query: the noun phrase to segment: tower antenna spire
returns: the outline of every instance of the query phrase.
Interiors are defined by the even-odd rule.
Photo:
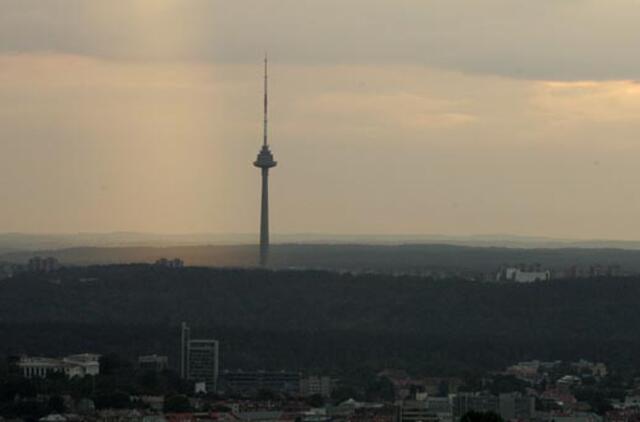
[[[267,63],[268,59],[265,51],[264,64],[264,111],[263,134],[263,145],[266,146],[268,145],[267,141],[267,137],[268,109],[268,94],[267,71]]]

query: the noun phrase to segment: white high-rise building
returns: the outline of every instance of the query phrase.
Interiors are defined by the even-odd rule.
[[[183,321],[181,336],[181,374],[182,378],[199,383],[204,383],[208,392],[213,392],[217,391],[219,371],[219,341],[212,339],[190,339],[190,327]]]

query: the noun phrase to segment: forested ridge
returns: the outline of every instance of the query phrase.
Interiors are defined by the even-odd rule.
[[[495,274],[500,266],[522,263],[538,263],[543,267],[562,272],[572,266],[587,268],[592,265],[619,265],[623,272],[640,273],[640,250],[581,248],[532,248],[477,247],[435,244],[377,245],[353,244],[277,244],[270,247],[270,263],[272,267],[281,269],[290,267],[356,271],[369,270],[389,272],[403,272],[437,270],[451,272],[471,272]],[[15,252],[0,255],[0,261],[24,263],[35,255],[56,257],[65,265],[99,265],[139,262],[151,263],[160,258],[181,257],[188,265],[209,266],[249,267],[257,265],[257,249],[255,245],[211,245],[207,246],[141,247],[81,247],[65,249]]]
[[[3,353],[59,354],[84,351],[115,352],[131,356],[146,353],[166,353],[176,361],[179,322],[190,322],[196,334],[220,338],[225,367],[340,370],[345,367],[364,364],[377,368],[400,367],[423,373],[448,373],[483,368],[497,368],[521,359],[594,359],[622,367],[640,364],[640,279],[620,278],[541,282],[527,285],[497,284],[379,275],[353,275],[319,271],[278,271],[196,268],[169,269],[146,265],[114,265],[64,269],[51,274],[25,274],[0,282],[0,333]]]

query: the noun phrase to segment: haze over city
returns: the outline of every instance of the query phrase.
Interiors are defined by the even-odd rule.
[[[271,231],[277,233],[476,235],[497,233],[568,238],[640,239],[637,157],[640,103],[638,42],[640,10],[634,1],[458,1],[218,1],[136,0],[125,7],[118,2],[4,0],[0,6],[0,182],[3,200],[0,232],[59,233],[128,231],[164,233],[258,233],[259,176],[251,165],[261,141],[262,57],[267,50],[270,58],[270,143],[280,164],[271,178]]]

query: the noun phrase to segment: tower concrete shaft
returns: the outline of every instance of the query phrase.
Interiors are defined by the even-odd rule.
[[[268,262],[269,246],[270,241],[269,238],[269,211],[268,188],[268,182],[269,168],[261,168],[262,178],[261,212],[260,233],[260,266],[267,266]]]
[[[268,146],[264,145],[263,146],[254,163],[255,166],[261,169],[262,183],[261,205],[260,226],[260,266],[267,266],[268,262],[269,248],[269,196],[268,183],[269,169],[277,165]]]

